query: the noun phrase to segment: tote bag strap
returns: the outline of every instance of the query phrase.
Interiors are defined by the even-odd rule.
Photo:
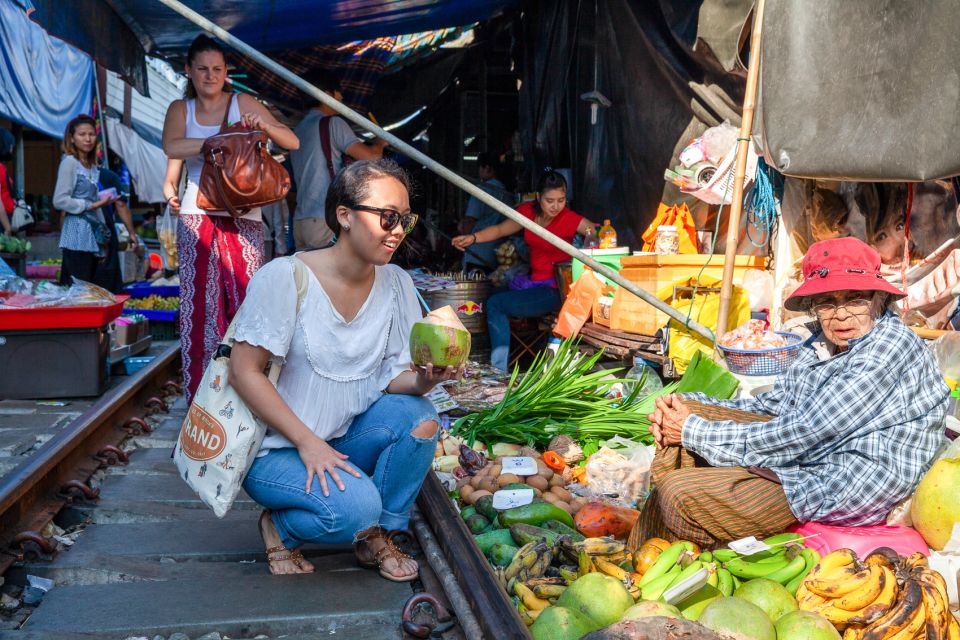
[[[297,297],[296,310],[298,315],[305,298],[309,284],[307,269],[306,265],[295,254],[285,259],[291,262],[293,269],[293,275],[297,293]],[[281,359],[277,358],[271,358],[267,376],[271,383],[276,386],[282,368]],[[236,316],[229,325],[221,342],[222,345],[232,346],[234,337],[235,330]]]

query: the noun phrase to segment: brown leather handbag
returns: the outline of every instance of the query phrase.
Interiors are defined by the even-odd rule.
[[[229,104],[219,133],[206,139],[200,151],[205,161],[201,173],[197,201],[198,207],[206,211],[227,211],[234,217],[240,217],[253,208],[279,201],[285,197],[291,187],[291,180],[287,171],[268,153],[268,138],[265,132],[240,125],[227,126]]]

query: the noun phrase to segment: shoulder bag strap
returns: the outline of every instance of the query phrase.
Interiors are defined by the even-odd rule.
[[[298,315],[306,295],[309,282],[308,279],[307,267],[295,254],[287,259],[292,263],[293,271],[293,275],[297,292],[296,314]],[[267,376],[269,381],[276,386],[283,366],[279,358],[271,358],[269,369]]]
[[[229,128],[229,114],[234,100],[237,99],[237,94],[233,93],[230,98],[227,105],[220,128],[220,133],[222,133]]]
[[[297,293],[296,313],[298,314],[306,296],[309,285],[309,275],[307,271],[308,267],[296,255],[285,258],[292,263],[294,280]],[[282,367],[279,359],[271,357],[268,373],[268,378],[275,387]],[[236,316],[231,321],[220,343],[221,347],[232,347],[234,343]]]
[[[319,122],[319,132],[322,151],[324,155],[329,176],[331,183],[334,181],[335,175],[332,153],[332,148],[330,134],[330,129],[331,121],[334,116],[323,116]]]

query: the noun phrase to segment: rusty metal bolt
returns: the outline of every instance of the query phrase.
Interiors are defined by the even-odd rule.
[[[100,450],[94,457],[105,464],[111,466],[119,464],[124,466],[129,463],[129,458],[124,451],[113,445],[107,445]]]
[[[45,554],[49,555],[55,553],[56,549],[56,542],[44,537],[38,532],[30,530],[17,534],[13,540],[13,545],[19,545],[20,549],[20,556],[27,560],[31,561],[40,559]]]
[[[82,495],[87,500],[94,500],[98,498],[100,494],[100,488],[93,488],[77,479],[72,479],[60,487],[60,494],[71,499],[76,498],[78,494]]]
[[[424,639],[435,636],[451,628],[454,624],[454,617],[438,600],[435,596],[427,592],[420,592],[412,595],[407,601],[403,609],[401,617],[401,627],[404,632],[414,637]],[[419,623],[414,621],[414,616],[424,611],[428,611],[433,619],[426,623]]]
[[[161,398],[155,396],[150,398],[144,403],[146,408],[152,412],[150,413],[169,413],[169,410],[166,404]]]
[[[143,433],[152,433],[153,429],[143,418],[137,417],[132,417],[124,423],[122,428],[132,435],[140,435]]]

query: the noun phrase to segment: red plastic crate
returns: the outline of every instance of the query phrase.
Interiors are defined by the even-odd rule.
[[[0,307],[0,331],[47,329],[97,328],[105,326],[121,315],[124,302],[130,297],[126,295],[117,295],[117,303],[101,306],[61,307],[14,309]]]

